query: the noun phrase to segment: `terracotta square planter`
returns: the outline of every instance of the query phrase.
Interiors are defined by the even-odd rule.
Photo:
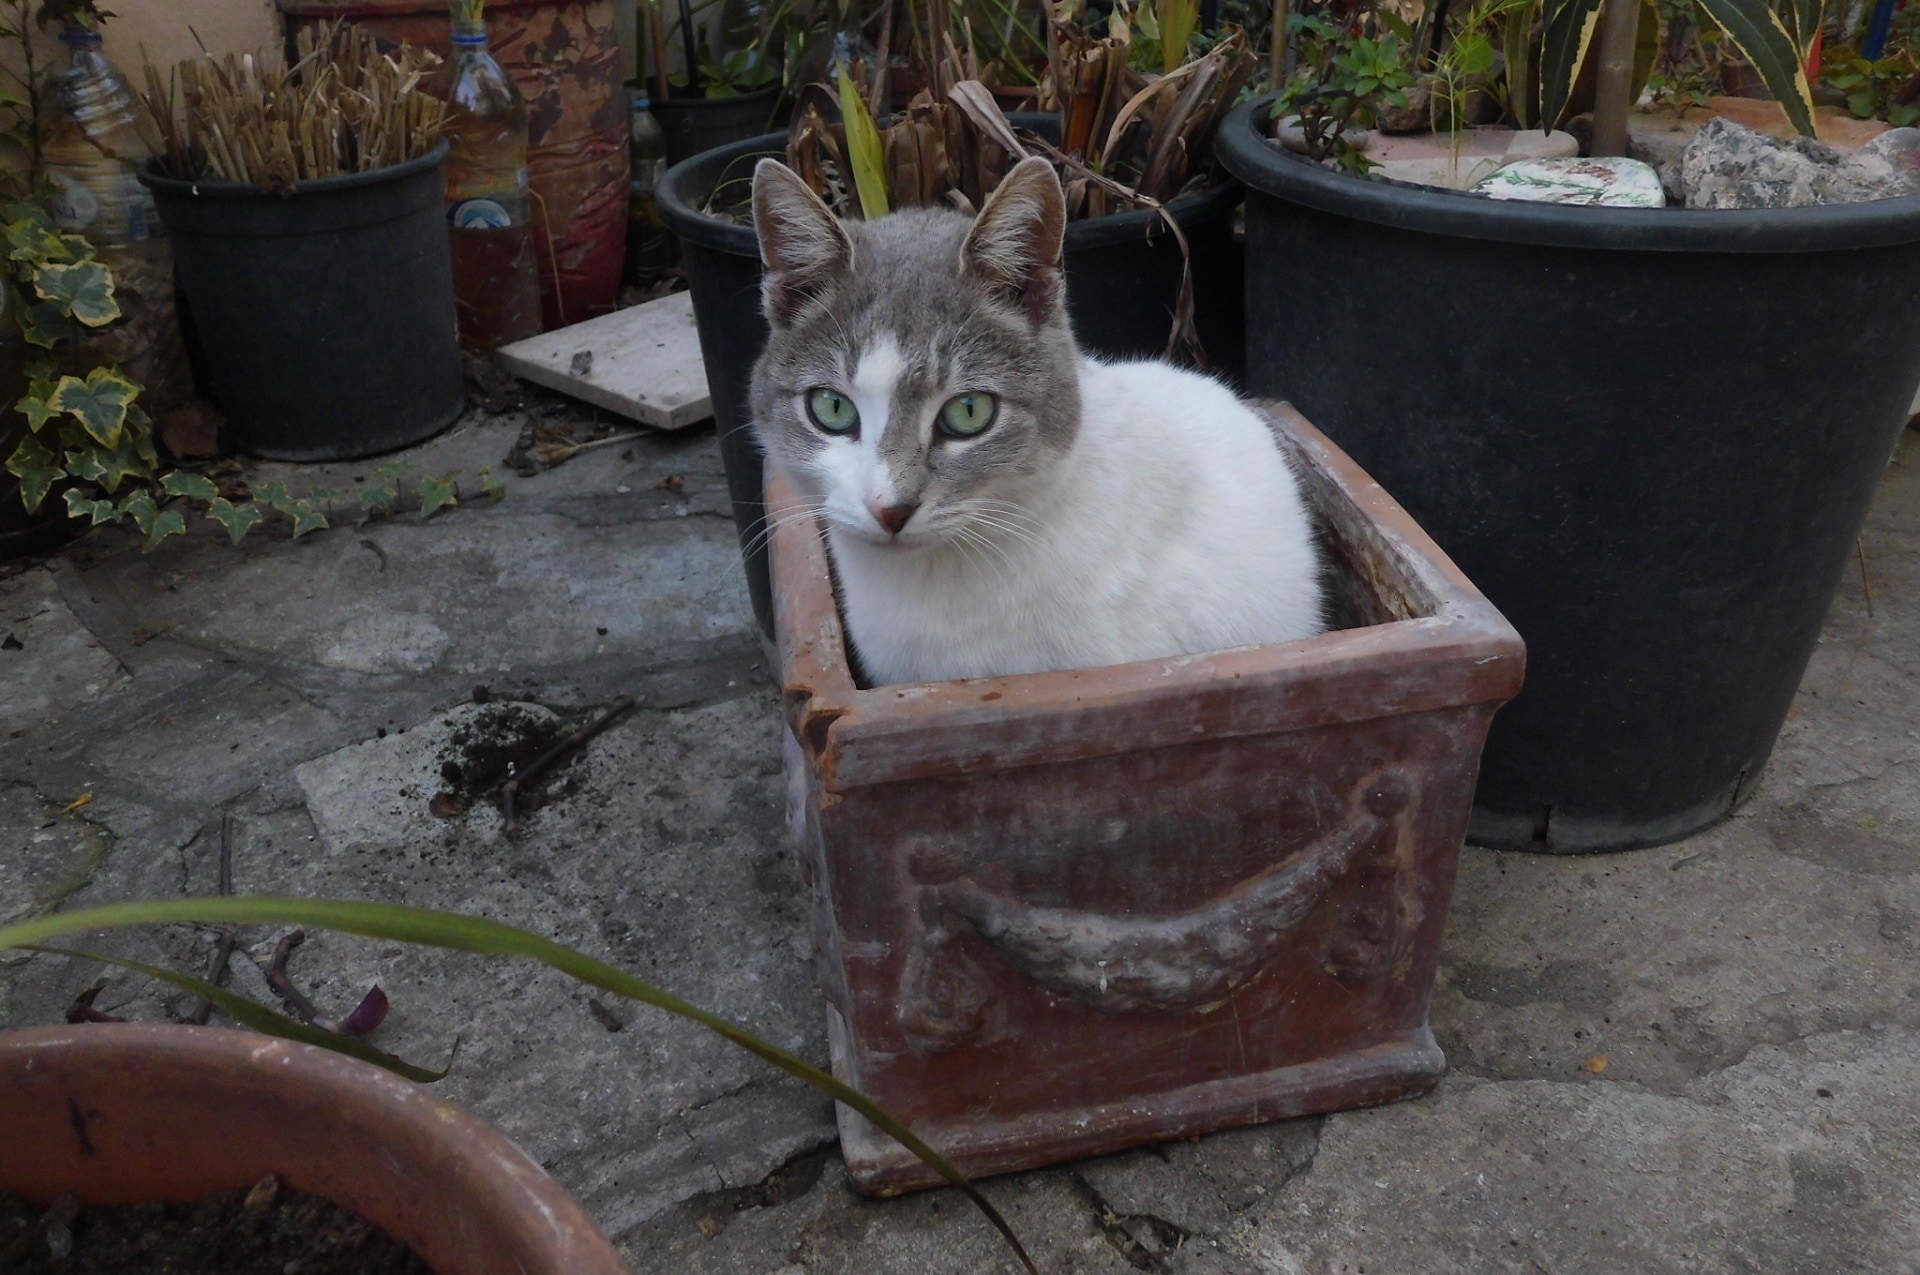
[[[1398,1099],[1428,1091],[1445,1069],[1427,1022],[1438,949],[1488,721],[1521,686],[1524,646],[1512,628],[1381,488],[1291,409],[1273,405],[1270,418],[1302,477],[1335,568],[1339,629],[1305,641],[1091,670],[871,689],[857,685],[833,599],[828,554],[814,524],[777,517],[772,559],[787,714],[790,811],[809,888],[836,1073],[890,1109],[972,1176],[1004,1172],[1237,1125]],[[842,1149],[855,1183],[866,1193],[893,1194],[938,1180],[862,1118],[841,1110]],[[775,481],[769,506],[791,513],[793,493]]]

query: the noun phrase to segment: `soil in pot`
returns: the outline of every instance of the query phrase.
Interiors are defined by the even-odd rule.
[[[15,1275],[132,1275],[138,1271],[179,1275],[430,1275],[430,1268],[407,1249],[362,1218],[319,1197],[282,1188],[271,1175],[247,1191],[220,1191],[191,1204],[146,1203],[85,1207],[67,1195],[43,1210],[12,1194],[0,1194],[0,1269]]]

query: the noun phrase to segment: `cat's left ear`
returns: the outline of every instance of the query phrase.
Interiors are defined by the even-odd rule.
[[[1066,215],[1062,187],[1050,162],[1035,155],[1020,162],[1009,171],[989,198],[962,246],[961,265],[1022,308],[1037,325],[1054,316],[1062,307],[1061,262]]]
[[[769,322],[784,327],[807,300],[815,298],[852,264],[853,248],[844,228],[825,205],[795,172],[775,159],[761,159],[754,171],[752,199],[753,215],[764,270],[763,299]]]

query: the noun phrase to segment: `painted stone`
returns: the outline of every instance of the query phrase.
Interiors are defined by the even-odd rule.
[[[1581,206],[1660,208],[1667,204],[1657,171],[1643,161],[1620,157],[1592,158],[1570,157],[1523,161],[1500,169],[1476,185],[1473,192],[1497,199]]]

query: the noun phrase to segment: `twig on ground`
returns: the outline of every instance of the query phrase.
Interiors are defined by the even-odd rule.
[[[269,987],[288,1004],[302,1021],[312,1024],[319,1016],[317,1008],[293,983],[286,968],[293,952],[304,943],[306,937],[303,930],[295,930],[282,938],[277,944],[266,977]]]
[[[87,1022],[98,1023],[119,1023],[127,1020],[94,1008],[94,1000],[107,984],[102,981],[81,992],[65,1012],[65,1019],[70,1025]]]
[[[229,958],[237,946],[237,927],[231,924],[223,925],[206,978],[217,987],[225,985],[229,971]],[[231,896],[233,890],[232,871],[231,814],[223,811],[221,821],[218,890],[221,897]],[[213,1008],[212,1002],[203,1001],[191,1020],[194,1024],[204,1026],[208,1024]]]
[[[516,800],[523,787],[536,779],[559,759],[587,742],[635,705],[631,697],[622,697],[599,717],[558,742],[505,782],[500,790],[506,831],[510,833],[518,828]]]

